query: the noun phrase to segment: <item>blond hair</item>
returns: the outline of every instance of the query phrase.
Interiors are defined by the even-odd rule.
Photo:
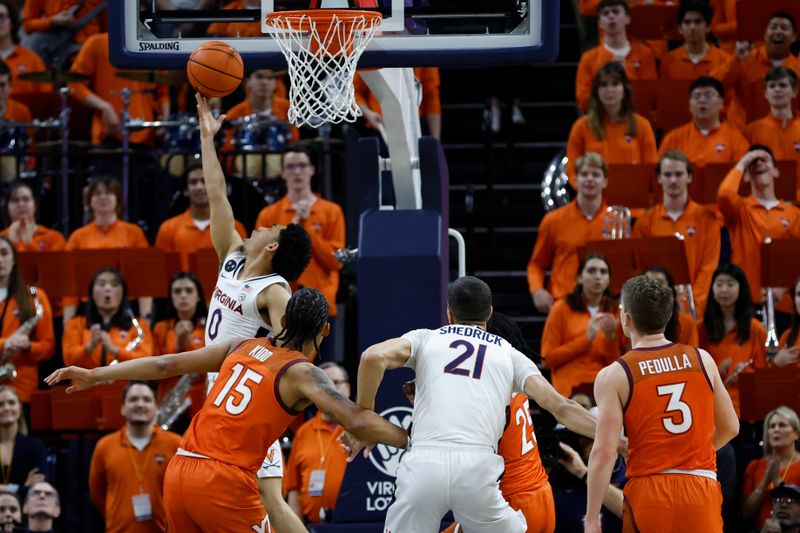
[[[15,397],[17,401],[20,405],[20,416],[18,420],[18,433],[24,435],[28,435],[28,430],[26,421],[22,411],[21,401],[20,400],[17,392],[13,386],[9,385],[0,385],[0,393],[5,392],[9,392]]]
[[[776,415],[779,415],[786,419],[796,432],[800,435],[800,419],[794,410],[787,406],[780,406],[769,412],[765,418],[764,423],[762,440],[763,444],[764,455],[767,456],[772,453],[772,448],[769,442],[769,427],[771,419]],[[797,450],[800,443],[800,439],[795,441],[795,449]]]
[[[586,152],[575,161],[575,171],[576,175],[582,171],[586,167],[591,167],[600,169],[603,173],[604,177],[608,175],[608,168],[607,164],[599,153],[593,152]]]

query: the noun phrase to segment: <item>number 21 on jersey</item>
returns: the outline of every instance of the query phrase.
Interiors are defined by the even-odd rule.
[[[232,415],[239,415],[247,408],[252,399],[252,392],[251,387],[248,383],[260,384],[263,379],[262,375],[250,369],[246,369],[242,363],[237,363],[231,368],[232,373],[212,403],[219,408],[224,402],[224,407],[227,412]],[[241,397],[237,402],[236,395],[231,393],[231,389]]]

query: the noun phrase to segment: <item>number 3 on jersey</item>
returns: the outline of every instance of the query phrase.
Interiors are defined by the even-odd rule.
[[[232,374],[212,403],[217,407],[221,406],[226,397],[225,410],[232,415],[239,415],[246,409],[252,399],[252,391],[248,384],[249,380],[259,385],[263,379],[262,375],[250,369],[245,370],[245,366],[240,363],[236,363],[232,368]],[[230,393],[232,389],[242,397],[238,402],[236,402],[236,396]]]
[[[693,423],[691,410],[688,404],[681,400],[686,384],[685,382],[673,384],[657,386],[657,392],[658,396],[670,396],[665,412],[666,416],[662,417],[662,422],[666,430],[672,434],[682,434],[688,432]],[[675,423],[676,418],[682,418],[681,423]]]

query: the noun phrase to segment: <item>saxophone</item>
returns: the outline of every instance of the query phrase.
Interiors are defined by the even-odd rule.
[[[192,405],[192,401],[188,394],[198,374],[197,373],[182,375],[176,384],[164,397],[158,408],[156,419],[156,423],[164,430],[168,430],[182,413],[183,413]]]
[[[38,297],[37,287],[30,286],[29,291],[33,299],[35,310],[35,314],[23,322],[13,334],[18,334],[28,336],[44,315],[44,309]],[[5,349],[0,356],[0,381],[15,379],[17,376],[17,371],[15,365],[9,361],[13,357],[16,352]]]
[[[137,335],[132,340],[128,342],[125,348],[128,352],[133,350],[143,342],[144,338],[144,331],[135,315],[132,310],[128,307],[127,312],[131,319],[132,325],[136,331]],[[109,366],[115,365],[119,362],[115,356],[109,364]]]

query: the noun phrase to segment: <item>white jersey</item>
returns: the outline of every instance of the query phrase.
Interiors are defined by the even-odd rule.
[[[522,392],[525,381],[529,376],[541,374],[533,362],[502,338],[475,326],[465,325],[448,325],[435,330],[419,329],[407,333],[402,337],[412,342],[411,356],[405,365],[416,371],[416,390],[412,423],[411,446],[485,446],[495,450],[504,430],[505,414],[512,392]]]

